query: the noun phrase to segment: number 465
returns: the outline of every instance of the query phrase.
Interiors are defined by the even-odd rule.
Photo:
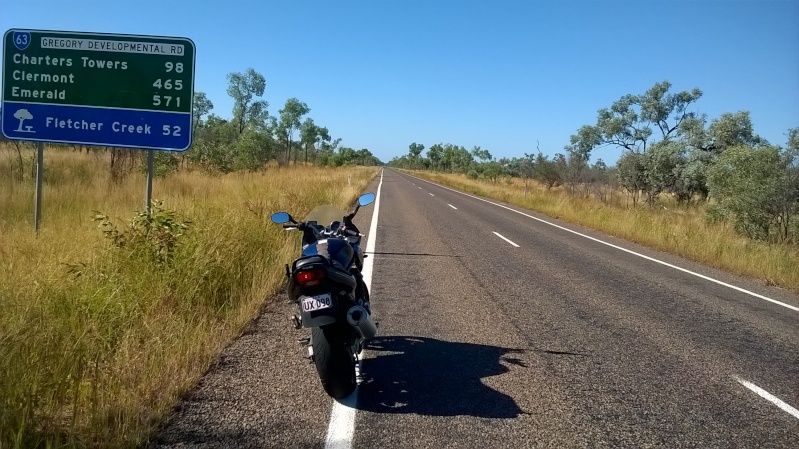
[[[181,136],[181,127],[177,126],[163,125],[163,135],[169,136],[169,135],[177,137]]]

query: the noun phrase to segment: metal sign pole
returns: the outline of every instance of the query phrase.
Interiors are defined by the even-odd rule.
[[[154,150],[147,150],[147,176],[146,199],[146,210],[148,214],[150,213],[152,198],[152,186],[154,166]]]
[[[34,228],[36,236],[38,237],[38,235],[41,217],[42,193],[43,181],[43,173],[44,169],[43,164],[43,142],[38,142],[37,147],[37,157],[36,180],[35,212],[34,223]]]

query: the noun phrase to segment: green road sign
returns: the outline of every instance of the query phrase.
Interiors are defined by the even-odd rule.
[[[195,46],[190,39],[184,38],[31,30],[8,30],[3,39],[2,132],[9,139],[32,140],[182,151],[191,145],[191,120],[194,80]]]

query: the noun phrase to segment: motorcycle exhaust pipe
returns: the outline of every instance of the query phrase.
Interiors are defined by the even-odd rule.
[[[354,306],[347,311],[347,322],[354,327],[364,339],[373,338],[377,333],[377,328],[370,315],[364,307],[360,306]]]

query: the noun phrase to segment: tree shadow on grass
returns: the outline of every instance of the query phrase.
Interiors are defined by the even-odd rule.
[[[514,418],[524,413],[512,398],[483,384],[481,379],[506,373],[511,369],[503,363],[523,368],[527,366],[511,354],[521,354],[522,350],[483,345],[449,342],[436,339],[406,336],[379,337],[370,341],[367,348],[372,354],[377,353],[376,357],[363,360],[362,367],[364,380],[359,388],[357,409],[380,413],[414,414],[436,416],[452,416],[463,415],[487,418]]]

